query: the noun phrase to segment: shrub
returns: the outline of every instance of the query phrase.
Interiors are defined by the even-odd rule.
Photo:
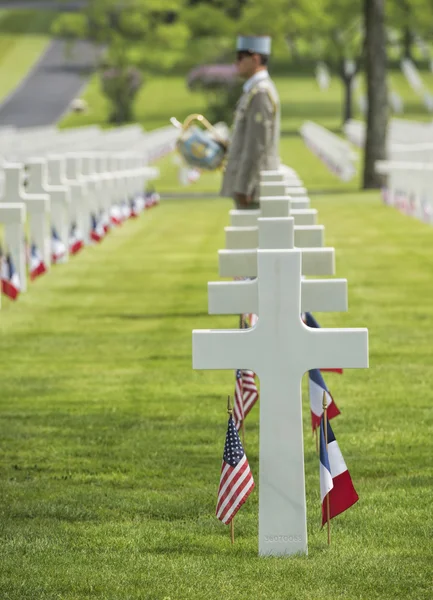
[[[119,124],[131,121],[134,119],[133,107],[136,96],[143,84],[143,78],[141,73],[136,67],[112,67],[101,72],[101,80],[103,93],[107,96],[111,105],[111,113],[109,118],[111,123]]]

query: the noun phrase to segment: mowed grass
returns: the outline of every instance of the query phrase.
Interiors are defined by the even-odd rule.
[[[15,11],[11,10],[0,10],[0,101],[11,93],[36,63],[50,42],[49,27],[55,16],[54,12],[46,11],[24,10]]]
[[[229,200],[163,200],[162,205],[116,231],[100,246],[92,247],[37,282],[14,304],[5,300],[0,314],[0,598],[7,600],[157,599],[178,600],[270,598],[302,600],[355,599],[430,599],[433,595],[432,499],[433,361],[432,253],[433,229],[381,205],[378,192],[358,193],[358,179],[342,185],[305,147],[295,132],[305,118],[313,119],[339,131],[341,89],[336,79],[328,92],[320,93],[312,78],[278,78],[283,110],[281,155],[305,181],[326,231],[326,244],[336,247],[337,275],[349,280],[349,313],[316,315],[322,326],[367,326],[370,332],[370,369],[324,376],[342,413],[334,422],[334,429],[361,501],[332,522],[332,546],[327,548],[325,531],[320,530],[319,466],[310,427],[309,404],[304,381],[304,435],[308,517],[309,557],[257,558],[258,488],[236,517],[236,544],[231,547],[228,528],[217,521],[214,512],[227,419],[226,396],[234,390],[233,372],[193,372],[191,362],[191,329],[236,327],[238,318],[207,315],[207,281],[218,279],[217,250],[223,247]],[[181,78],[154,78],[143,90],[138,107],[139,120],[149,129],[167,124],[170,117],[205,111],[204,98],[188,92]],[[94,78],[86,94],[90,107],[89,115],[68,117],[63,126],[105,121],[106,111]],[[248,416],[246,450],[257,484],[259,479],[258,407]],[[180,191],[172,155],[163,160],[158,190]],[[217,191],[220,175],[207,175],[186,191]],[[411,117],[426,111],[414,101]]]
[[[433,284],[432,229],[381,205],[377,192],[315,196],[314,203],[326,228],[327,244],[337,248],[337,276],[348,277],[350,310],[347,314],[318,314],[324,326],[368,326],[370,333],[370,370],[348,370],[341,376],[330,374],[325,378],[342,412],[333,427],[361,499],[357,505],[332,521],[332,546],[326,547],[326,532],[320,529],[319,466],[310,429],[308,397],[304,395],[304,433],[308,515],[309,557],[259,559],[257,555],[258,489],[254,491],[236,518],[236,544],[231,547],[228,528],[215,519],[214,512],[226,426],[226,395],[233,392],[233,372],[193,372],[191,364],[191,329],[236,327],[237,317],[207,316],[207,281],[217,279],[217,249],[223,247],[229,202],[225,200],[169,201],[116,231],[100,246],[90,248],[36,283],[14,304],[5,300],[0,315],[0,463],[1,489],[0,598],[5,600],[150,599],[290,598],[297,599],[430,599],[432,595],[432,476]],[[246,447],[253,474],[258,482],[258,407],[248,417]]]

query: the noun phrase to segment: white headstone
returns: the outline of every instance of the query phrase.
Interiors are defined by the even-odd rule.
[[[37,194],[27,193],[24,188],[24,165],[20,164],[8,164],[3,166],[4,180],[3,196],[6,202],[14,203],[16,202],[25,204],[29,225],[30,235],[29,244],[35,243],[47,268],[48,268],[51,262],[50,243],[51,237],[50,226],[50,198],[48,194],[41,193]]]
[[[10,253],[14,264],[15,269],[20,279],[20,290],[24,293],[27,289],[27,284],[26,261],[24,240],[26,217],[26,208],[24,203],[12,203],[0,202],[0,221],[4,226],[4,235],[6,248],[2,249]]]
[[[365,329],[310,329],[301,321],[301,251],[297,249],[289,250],[270,250],[258,249],[257,253],[258,275],[259,320],[253,328],[242,330],[193,331],[193,369],[252,369],[260,379],[260,447],[259,486],[259,555],[287,555],[307,552],[307,540],[301,393],[301,378],[307,370],[315,368],[356,368],[368,366],[368,335]],[[263,243],[272,243],[273,232],[270,241],[264,232]]]

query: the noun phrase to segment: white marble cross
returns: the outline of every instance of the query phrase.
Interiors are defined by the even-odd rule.
[[[224,277],[257,277],[257,247],[265,248],[294,249],[295,229],[293,217],[283,218],[258,219],[259,242],[254,248],[246,249],[224,249],[218,251],[219,261],[219,276]],[[330,247],[322,248],[313,248],[309,247],[300,249],[302,260],[302,275],[333,275],[335,271],[335,249]],[[272,243],[264,245],[260,240],[263,235],[261,231],[265,225],[267,231],[271,229],[273,237]]]
[[[257,281],[259,318],[255,327],[244,330],[193,330],[193,369],[251,369],[259,376],[260,384],[259,543],[259,555],[287,555],[307,552],[306,504],[305,493],[301,393],[301,381],[304,373],[313,368],[360,368],[368,366],[368,333],[366,329],[310,329],[301,321],[301,249],[270,250],[257,249]],[[270,227],[270,239],[265,234],[263,243],[271,243],[274,235]]]
[[[51,239],[51,233],[49,228],[50,218],[50,198],[48,194],[40,193],[33,194],[27,192],[24,188],[24,177],[25,179],[24,165],[19,163],[11,163],[3,166],[4,178],[4,187],[3,194],[6,202],[14,202],[23,203],[26,205],[30,234],[29,244],[35,243],[40,253],[46,267],[48,268],[51,262],[51,253],[50,249]]]
[[[250,313],[259,314],[258,279],[212,282],[208,283],[208,314],[233,314]],[[317,279],[301,279],[301,312],[316,312],[347,311],[348,307],[347,288],[347,279]],[[262,249],[276,249],[293,248],[294,228],[292,218],[267,219],[260,218],[259,223],[259,231],[258,246]],[[247,255],[253,261],[257,273],[257,252]],[[313,265],[307,265],[313,271]]]
[[[249,249],[258,247],[258,225],[257,220],[260,216],[265,218],[272,217],[286,217],[293,216],[295,225],[294,228],[294,245],[301,248],[314,247],[322,247],[324,244],[324,225],[298,225],[299,219],[296,213],[300,211],[292,210],[292,201],[287,196],[283,197],[277,197],[261,198],[260,203],[261,209],[253,211],[230,210],[231,226],[225,228],[226,240],[226,249]]]
[[[51,225],[55,228],[56,232],[66,249],[65,255],[60,262],[66,262],[68,258],[70,223],[69,215],[70,205],[70,192],[68,187],[62,184],[62,174],[64,167],[64,162],[63,158],[49,158],[47,159],[35,159],[29,162],[29,178],[28,189],[30,193],[35,194],[45,193],[49,195],[51,204]]]
[[[4,239],[6,247],[2,249],[5,252],[10,252],[15,268],[20,280],[20,291],[25,292],[27,288],[26,257],[25,254],[24,237],[26,218],[26,207],[24,203],[20,203],[0,202],[0,221],[4,226]]]
[[[288,185],[286,181],[281,182],[277,181],[261,181],[260,186],[260,197],[275,196],[280,196],[288,194],[293,198],[299,197],[303,197],[307,196],[307,191],[305,187],[299,186],[294,186]]]

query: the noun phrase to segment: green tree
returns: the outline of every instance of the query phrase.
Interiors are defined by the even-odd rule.
[[[344,91],[343,114],[343,123],[352,117],[352,84],[359,67],[362,51],[363,31],[361,7],[361,0],[350,2],[346,0],[269,0],[266,4],[259,0],[249,0],[245,6],[242,16],[243,30],[250,31],[255,34],[266,33],[270,35],[278,42],[283,41],[295,48],[298,40],[308,44],[311,49],[311,57],[326,60],[341,79]]]
[[[391,35],[392,38],[397,37],[400,46],[402,50],[402,58],[408,58],[413,59],[413,46],[417,35],[419,35],[431,37],[433,30],[433,21],[432,16],[433,4],[432,0],[399,0],[386,3],[387,12],[386,19],[388,30],[391,34],[395,32],[397,36]]]
[[[58,17],[53,26],[53,33],[72,42],[78,39],[89,39],[105,48],[99,65],[103,92],[108,98],[112,107],[110,120],[117,123],[132,120],[134,99],[143,82],[142,71],[156,68],[161,69],[170,68],[183,54],[190,36],[188,26],[180,20],[180,14],[185,4],[185,0],[141,0],[90,0],[86,8],[81,14],[63,14]]]

